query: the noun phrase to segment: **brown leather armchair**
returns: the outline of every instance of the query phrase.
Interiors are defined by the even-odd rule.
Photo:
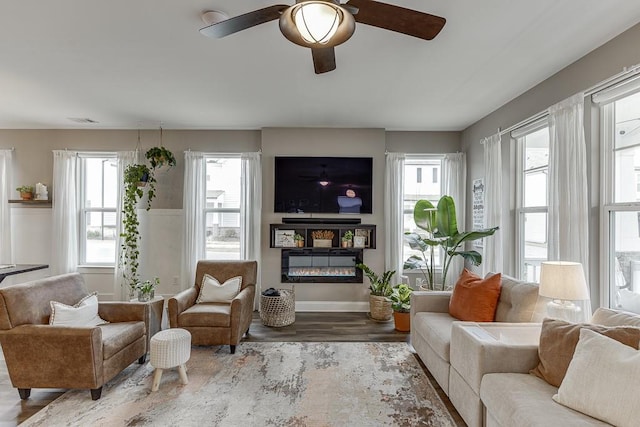
[[[0,289],[0,340],[12,386],[18,388],[21,399],[28,399],[32,388],[90,388],[93,401],[100,398],[102,386],[137,359],[142,365],[146,356],[145,305],[120,302],[99,302],[98,316],[111,323],[102,325],[82,327],[48,325],[51,312],[50,301],[57,301],[71,306],[89,294],[80,273],[72,273],[29,282]]]
[[[240,341],[243,335],[248,332],[252,320],[257,274],[257,261],[214,261],[204,260],[198,261],[194,286],[179,293],[168,300],[169,321],[171,328],[182,328],[187,330],[192,334],[192,345],[230,345],[231,354],[235,353],[236,346]],[[235,276],[242,276],[241,292],[229,303],[202,303],[196,304],[204,274],[208,274],[222,283]]]

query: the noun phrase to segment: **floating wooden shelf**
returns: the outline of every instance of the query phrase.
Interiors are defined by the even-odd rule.
[[[8,200],[9,203],[23,204],[28,205],[41,206],[45,207],[53,205],[51,200],[36,200],[32,199],[30,200],[18,199],[14,199],[12,200]]]

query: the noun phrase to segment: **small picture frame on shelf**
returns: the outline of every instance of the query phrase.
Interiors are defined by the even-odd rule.
[[[354,236],[354,246],[357,247],[370,247],[370,230],[368,229],[355,229]],[[356,246],[356,238],[361,236],[364,240],[364,244],[361,246]]]
[[[355,235],[353,239],[353,246],[356,248],[362,248],[366,247],[366,238],[363,236],[359,236]]]
[[[295,234],[295,230],[281,230],[279,229],[275,231],[274,247],[295,247],[296,243],[294,238]]]

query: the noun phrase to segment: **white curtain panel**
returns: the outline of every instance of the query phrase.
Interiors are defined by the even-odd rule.
[[[589,211],[588,204],[586,149],[584,130],[584,93],[579,93],[549,108],[549,130],[550,134],[549,153],[549,169],[548,260],[581,262],[586,277],[588,277],[589,267],[588,251],[589,247],[588,222]],[[583,312],[587,316],[583,320],[589,320],[591,311],[588,306]]]
[[[77,271],[78,259],[78,230],[79,210],[77,198],[78,187],[77,182],[77,165],[78,159],[77,152],[64,150],[53,150],[53,196],[52,253],[50,269],[53,275],[68,273]]]
[[[443,188],[444,194],[452,197],[456,206],[456,218],[459,232],[465,230],[466,191],[466,155],[463,153],[453,153],[444,155],[443,166]],[[451,262],[447,276],[447,283],[443,284],[448,287],[452,287],[456,282],[464,266],[464,259],[458,255]]]
[[[9,264],[13,263],[11,232],[11,213],[8,201],[12,193],[12,149],[4,149],[0,151],[0,264]]]
[[[260,260],[261,246],[262,180],[261,154],[258,152],[241,153],[241,178],[242,182],[241,189],[241,258],[247,260],[256,260],[258,263],[258,270],[256,287],[255,291],[257,296],[261,290],[260,277],[261,258]],[[258,306],[259,298],[255,298],[255,305]]]
[[[124,301],[129,299],[129,290],[127,286],[124,286],[123,269],[120,261],[123,255],[122,246],[123,240],[120,236],[123,230],[122,219],[122,213],[125,193],[124,172],[126,167],[138,161],[138,151],[122,151],[116,153],[117,161],[117,189],[116,222],[116,262],[114,272],[114,300],[122,300]]]
[[[482,140],[484,147],[485,194],[484,219],[484,224],[485,228],[495,227],[496,226],[500,227],[493,236],[484,238],[484,246],[482,266],[483,276],[490,272],[503,272],[503,256],[502,233],[503,228],[502,217],[503,202],[502,183],[502,171],[501,138],[500,133],[498,133]]]
[[[385,270],[394,270],[397,272],[394,276],[394,283],[400,283],[404,262],[402,258],[404,242],[403,221],[404,216],[403,209],[404,171],[405,157],[405,153],[386,153],[385,181],[384,202],[384,214],[386,219],[385,236]]]
[[[205,220],[204,211],[206,200],[206,167],[204,153],[187,151],[185,155],[183,198],[183,244],[181,273],[182,277],[181,283],[182,289],[186,289],[194,284],[196,265],[197,261],[205,258]]]

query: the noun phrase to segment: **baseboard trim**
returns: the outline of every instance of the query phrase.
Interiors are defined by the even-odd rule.
[[[297,312],[369,312],[369,302],[356,302],[334,301],[296,301],[295,306]]]

